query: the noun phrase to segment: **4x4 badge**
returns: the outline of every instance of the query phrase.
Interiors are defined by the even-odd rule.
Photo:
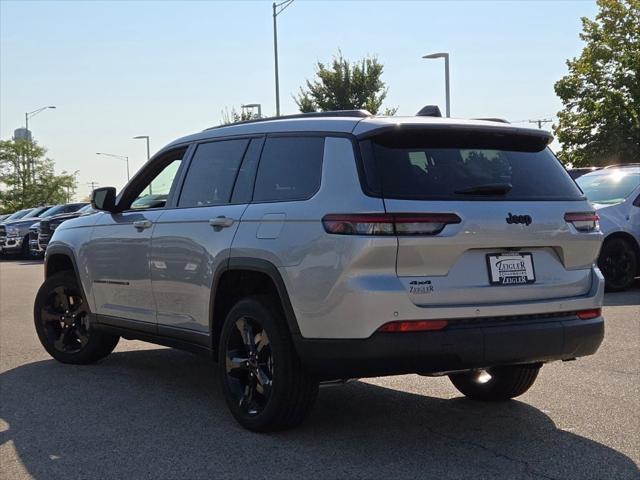
[[[506,222],[509,224],[524,224],[528,226],[532,223],[532,217],[529,215],[513,215],[510,211],[507,218],[506,216]]]

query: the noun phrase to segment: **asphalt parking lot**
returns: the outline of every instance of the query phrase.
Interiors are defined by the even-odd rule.
[[[41,262],[0,261],[0,478],[7,480],[28,478],[51,479],[169,478],[174,479],[226,478],[379,478],[638,479],[640,459],[640,282],[632,291],[606,295],[606,334],[604,344],[595,356],[573,362],[546,365],[532,390],[515,401],[490,405],[476,403],[462,398],[446,378],[426,378],[415,375],[370,379],[321,390],[314,412],[303,426],[291,431],[268,435],[253,434],[238,427],[226,409],[212,363],[193,354],[122,339],[115,352],[98,365],[73,366],[57,363],[41,348],[32,325],[32,303],[43,274]]]

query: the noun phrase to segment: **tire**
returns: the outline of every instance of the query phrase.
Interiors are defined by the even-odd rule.
[[[494,367],[483,371],[474,371],[452,374],[449,377],[454,386],[463,394],[471,399],[485,401],[504,401],[522,395],[534,384],[540,369],[539,363],[533,365],[521,365]]]
[[[269,297],[249,297],[238,302],[229,312],[222,327],[218,352],[221,383],[226,402],[234,418],[246,429],[257,432],[284,430],[300,424],[311,410],[318,393],[318,382],[305,371],[294,348],[285,319]]]
[[[27,259],[27,260],[31,258],[29,244],[29,236],[27,235],[28,236],[24,237],[22,242],[20,255],[23,259]]]
[[[605,241],[601,250],[598,260],[598,266],[602,272],[605,278],[605,287],[606,291],[614,292],[624,290],[631,286],[634,280],[638,263],[637,255],[631,244],[623,238],[614,238]]]
[[[119,336],[93,330],[88,322],[90,312],[79,287],[75,274],[71,271],[63,271],[54,274],[47,278],[38,291],[34,306],[34,319],[36,332],[42,345],[53,358],[63,363],[76,364],[88,364],[93,363],[105,357],[112,352],[119,340]]]

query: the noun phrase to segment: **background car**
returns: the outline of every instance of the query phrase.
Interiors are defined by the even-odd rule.
[[[640,276],[640,164],[631,164],[624,166],[607,167],[581,176],[576,181],[587,197],[594,205],[600,217],[600,228],[606,236],[598,260],[598,266],[604,274],[608,291],[621,291],[631,286],[635,277]]]
[[[20,254],[24,257],[30,256],[29,243],[29,228],[43,218],[47,218],[57,214],[74,211],[87,204],[85,203],[73,203],[73,204],[39,207],[33,209],[23,217],[19,219],[6,222],[0,225],[0,247],[4,254]]]
[[[603,167],[597,167],[593,166],[595,167],[588,167],[572,168],[567,170],[570,176],[575,180],[583,175],[587,174],[602,168]]]
[[[97,211],[92,208],[90,204],[85,204],[82,208],[74,212],[58,214],[48,218],[43,219],[39,222],[31,226],[29,231],[30,237],[29,245],[32,256],[36,257],[44,255],[47,246],[51,236],[57,227],[62,223],[67,220],[78,217],[95,213]]]

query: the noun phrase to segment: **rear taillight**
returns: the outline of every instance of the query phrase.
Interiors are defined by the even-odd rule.
[[[583,310],[579,311],[576,313],[579,319],[584,320],[588,320],[596,318],[601,316],[601,309],[597,308],[598,309],[593,309]]]
[[[599,217],[597,213],[593,212],[572,212],[564,214],[564,220],[567,222],[572,224],[578,231],[583,232],[590,232],[595,231],[599,229]]]
[[[457,214],[443,213],[420,213],[416,214],[408,213],[398,213],[394,214],[328,214],[322,220],[325,230],[329,233],[347,235],[397,235],[401,236],[422,235],[435,235],[441,232],[447,224],[461,224],[461,218]]]
[[[378,332],[396,333],[397,332],[410,332],[425,331],[442,330],[447,326],[448,322],[445,320],[420,320],[418,321],[396,321],[385,324],[378,329]]]

